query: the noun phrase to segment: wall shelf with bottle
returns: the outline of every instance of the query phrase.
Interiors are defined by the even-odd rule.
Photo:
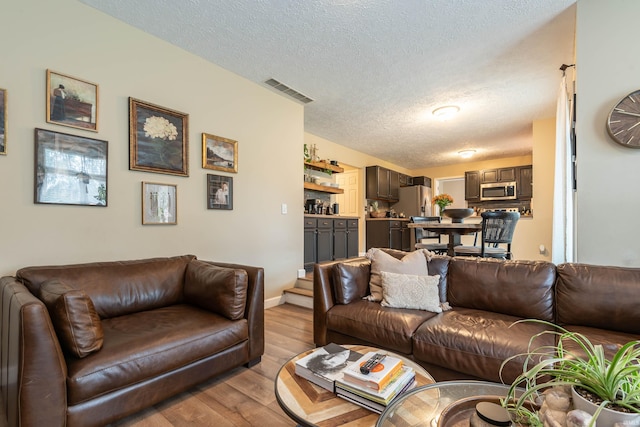
[[[316,170],[323,171],[329,171],[337,173],[342,173],[345,171],[342,167],[323,161],[305,161],[304,163],[305,167],[308,167]]]
[[[328,193],[339,194],[343,194],[345,190],[335,187],[325,186],[309,182],[304,182],[304,189]]]

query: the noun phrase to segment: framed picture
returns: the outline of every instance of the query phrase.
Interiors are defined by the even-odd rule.
[[[207,174],[207,205],[208,209],[218,209],[233,210],[233,178],[231,177],[217,175]]]
[[[177,224],[177,185],[146,182],[142,182],[142,224],[161,224],[168,225]]]
[[[129,98],[130,130],[130,170],[135,170],[183,176],[188,176],[188,114],[170,110],[162,107],[131,98]]]
[[[0,155],[6,155],[7,139],[7,91],[0,88]]]
[[[233,140],[205,133],[202,133],[202,167],[206,169],[211,169],[220,171],[237,173],[238,142]]]
[[[46,122],[92,131],[98,132],[98,85],[90,82],[49,70],[47,70],[46,95]]]
[[[38,204],[54,204],[96,206],[107,207],[107,174],[108,142],[85,137],[72,135],[41,129],[35,129],[35,175],[34,202]]]

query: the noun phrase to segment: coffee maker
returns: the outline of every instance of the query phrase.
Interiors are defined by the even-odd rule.
[[[307,199],[305,205],[305,209],[308,214],[317,214],[318,212],[318,203],[319,203],[318,199]]]

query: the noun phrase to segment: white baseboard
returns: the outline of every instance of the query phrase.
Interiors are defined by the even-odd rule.
[[[283,294],[282,296],[270,298],[264,301],[264,305],[265,309],[271,308],[286,303],[285,298]]]

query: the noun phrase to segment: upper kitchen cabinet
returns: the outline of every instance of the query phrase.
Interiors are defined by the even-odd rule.
[[[480,171],[466,171],[465,174],[465,200],[470,201],[480,201]]]
[[[530,200],[533,196],[533,186],[532,165],[516,167],[517,175],[517,195],[519,200]]]
[[[425,186],[431,188],[432,186],[432,182],[431,178],[424,176],[417,176],[412,178],[412,185],[418,185]]]
[[[366,167],[366,198],[369,199],[393,202],[397,202],[399,199],[400,175],[397,171],[393,171],[383,167],[377,166]]]
[[[402,187],[415,185],[413,183],[413,178],[405,174],[399,174],[399,186]]]
[[[481,175],[481,183],[509,182],[516,181],[516,167],[509,167],[507,168],[492,169],[484,170],[480,171]]]

